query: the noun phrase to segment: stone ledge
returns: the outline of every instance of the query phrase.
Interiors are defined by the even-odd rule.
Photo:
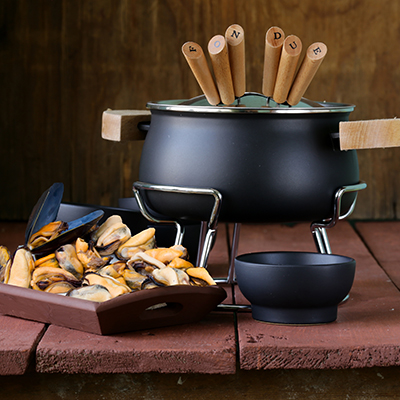
[[[233,315],[214,313],[209,315],[202,321],[197,323],[109,336],[100,336],[54,326],[49,327],[37,348],[36,355],[36,368],[37,372],[47,373],[52,372],[73,374],[78,373],[142,373],[146,372],[224,374],[234,374],[236,370],[236,348]]]
[[[334,369],[400,365],[400,313],[400,293],[365,246],[360,238],[348,223],[340,223],[329,232],[333,251],[339,254],[347,255],[356,259],[356,277],[348,300],[339,306],[338,318],[334,323],[311,326],[286,326],[257,322],[248,314],[238,314],[238,327],[240,362],[240,368],[248,370],[255,369]],[[300,224],[293,227],[277,226],[269,231],[259,232],[259,242],[264,242],[264,250],[281,249],[286,242],[290,250],[309,251],[309,237],[301,234],[307,227]],[[240,252],[260,251],[260,244],[246,243],[252,236],[245,234],[250,227],[244,227]],[[246,302],[237,287],[236,302]],[[270,240],[262,239],[268,235]],[[380,244],[376,241],[375,245],[379,248]]]
[[[11,317],[0,314],[0,375],[23,375],[28,369],[30,363],[33,359],[36,347],[45,330],[45,325],[43,324]]]

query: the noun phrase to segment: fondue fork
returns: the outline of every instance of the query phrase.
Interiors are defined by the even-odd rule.
[[[262,94],[268,97],[272,97],[274,91],[275,83],[279,65],[283,43],[285,39],[285,33],[281,28],[273,26],[267,32],[265,38],[264,68],[263,72],[262,89]]]
[[[232,104],[235,100],[235,95],[232,77],[226,40],[222,35],[216,35],[208,42],[208,50],[211,60],[216,81],[217,86],[222,103],[226,105]]]
[[[327,47],[324,43],[320,42],[316,42],[309,46],[307,50],[306,54],[298,72],[291,88],[289,94],[287,101],[288,104],[293,106],[298,104],[308,87],[325,57],[327,53]]]
[[[284,103],[286,100],[294,78],[297,66],[302,49],[302,44],[301,39],[294,35],[290,35],[285,40],[282,47],[282,51],[277,75],[274,89],[273,98],[276,103]]]
[[[228,47],[228,52],[231,72],[234,89],[235,96],[239,98],[244,95],[246,87],[245,62],[245,41],[244,30],[240,25],[234,24],[227,28],[225,33],[225,37]]]
[[[220,96],[207,63],[207,61],[203,51],[200,45],[194,42],[186,42],[182,47],[182,52],[192,71],[197,81],[208,101],[211,105],[216,105],[220,103]]]

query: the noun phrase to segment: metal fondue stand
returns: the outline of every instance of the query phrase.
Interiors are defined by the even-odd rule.
[[[222,194],[216,189],[193,188],[163,185],[157,185],[138,181],[133,184],[133,191],[142,215],[151,222],[163,224],[173,224],[176,228],[175,244],[182,244],[184,233],[184,229],[179,222],[170,220],[161,220],[152,216],[145,204],[140,191],[144,190],[186,194],[192,194],[212,196],[214,199],[214,205],[208,222],[202,221],[201,228],[196,266],[207,268],[207,263],[217,229],[219,213],[221,208],[222,198]],[[334,195],[333,212],[331,218],[320,221],[311,222],[310,228],[318,252],[322,253],[331,254],[331,249],[326,229],[331,228],[339,221],[349,216],[354,210],[359,190],[365,189],[367,185],[364,181],[357,184],[344,186],[338,189]],[[241,223],[234,223],[234,228],[231,246],[229,271],[227,277],[214,279],[218,283],[226,283],[231,284],[235,283],[235,278],[234,263],[238,247]],[[345,214],[341,215],[341,201],[344,194],[350,192],[356,192],[356,195],[349,209]]]

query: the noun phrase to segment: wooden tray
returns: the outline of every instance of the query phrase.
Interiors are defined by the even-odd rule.
[[[163,327],[199,321],[227,297],[224,289],[218,286],[199,287],[186,285],[173,286],[143,290],[126,294],[101,303],[33,290],[0,283],[0,313],[30,320],[57,325],[100,335],[121,333],[130,331]]]

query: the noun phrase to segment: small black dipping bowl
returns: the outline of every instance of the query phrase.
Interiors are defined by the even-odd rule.
[[[337,319],[338,304],[348,295],[353,283],[356,263],[354,259],[339,255],[302,252],[262,252],[239,255],[235,260],[235,267],[237,283],[242,293],[252,305],[252,315],[254,319],[265,322],[285,324],[319,324],[331,322]]]

